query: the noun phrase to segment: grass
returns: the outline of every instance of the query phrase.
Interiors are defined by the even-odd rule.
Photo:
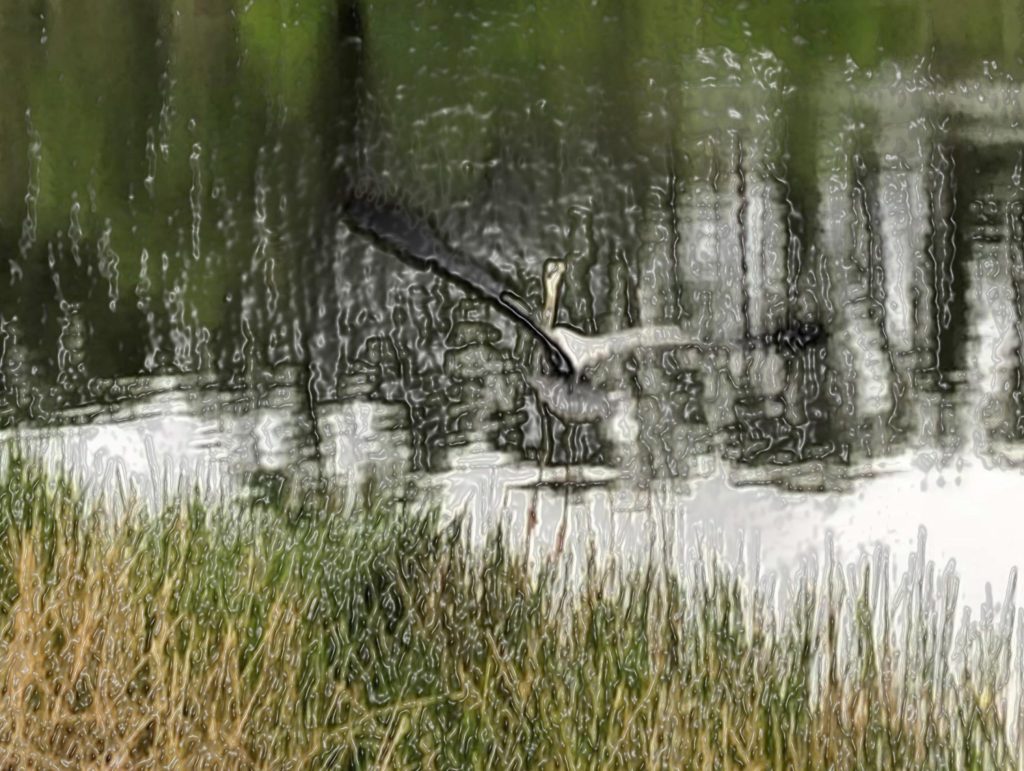
[[[366,489],[352,515],[339,516],[340,502],[327,494],[219,511],[182,503],[156,515],[136,510],[114,522],[101,505],[87,506],[70,487],[16,463],[0,484],[0,768],[19,768],[694,768],[1018,768],[1021,714],[1009,696],[1021,681],[1013,605],[956,622],[956,577],[934,575],[918,553],[896,587],[885,555],[847,567],[828,560],[798,579],[785,614],[777,612],[772,582],[751,582],[709,548],[691,556],[679,572],[656,568],[622,574],[590,562],[583,582],[568,592],[557,562],[534,569],[498,535],[480,552],[466,549],[457,526],[441,527],[439,513]]]

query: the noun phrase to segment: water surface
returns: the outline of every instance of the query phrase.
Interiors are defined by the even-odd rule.
[[[551,9],[530,3],[237,3],[227,0],[52,2],[23,3],[0,13],[0,425],[22,448],[83,470],[95,485],[126,484],[155,497],[183,474],[223,490],[283,474],[344,482],[374,471],[395,483],[441,489],[457,504],[511,517],[550,497],[552,528],[568,506],[602,533],[643,532],[659,493],[668,497],[661,509],[744,529],[769,527],[784,543],[812,546],[837,510],[854,523],[848,543],[913,542],[920,523],[956,535],[984,532],[994,543],[1013,524],[1024,427],[1024,182],[1021,8],[1014,2],[789,3],[570,2]],[[424,270],[369,241],[345,222],[343,199],[356,184],[384,195],[498,281],[541,319],[545,260],[565,261],[554,320],[593,342],[659,327],[675,329],[686,343],[624,349],[585,368],[579,385],[558,381],[534,335],[473,287]],[[716,492],[705,507],[689,502],[707,478]],[[771,501],[762,507],[745,492],[752,484]]]

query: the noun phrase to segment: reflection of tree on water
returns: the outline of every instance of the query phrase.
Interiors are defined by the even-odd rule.
[[[1023,113],[1019,92],[996,82],[926,83],[890,98],[867,78],[799,84],[798,99],[783,93],[789,75],[774,57],[702,49],[693,80],[651,81],[651,93],[625,99],[612,71],[582,96],[566,88],[560,105],[527,78],[487,69],[470,77],[433,50],[422,79],[399,68],[414,55],[393,56],[364,30],[354,2],[328,11],[332,39],[311,44],[306,96],[281,92],[270,105],[262,95],[284,82],[298,91],[305,80],[250,70],[262,60],[256,40],[239,60],[225,42],[254,24],[210,12],[171,28],[156,54],[157,18],[136,8],[138,78],[123,81],[125,117],[104,124],[105,109],[82,114],[81,146],[59,142],[62,110],[36,100],[25,128],[23,104],[0,128],[22,144],[0,223],[0,241],[11,258],[0,287],[0,422],[60,418],[66,409],[126,398],[116,382],[124,376],[213,372],[221,388],[262,406],[283,381],[307,395],[310,416],[336,400],[375,399],[401,407],[416,469],[441,467],[451,447],[483,437],[495,446],[552,463],[625,464],[603,418],[567,408],[547,411],[537,397],[537,339],[466,289],[399,264],[344,226],[337,192],[369,169],[402,191],[473,268],[492,269],[538,313],[544,259],[567,259],[561,319],[589,337],[670,323],[701,344],[621,352],[587,371],[589,386],[630,401],[637,426],[630,462],[654,475],[686,475],[693,459],[715,452],[754,467],[822,459],[844,463],[920,444],[1011,443],[1023,439],[1024,237],[1020,136],[996,135]],[[40,76],[96,98],[97,83],[55,65]],[[65,21],[53,19],[50,61],[61,62],[79,34]],[[819,322],[827,334],[805,346],[789,347],[780,335]],[[657,115],[658,102],[685,102],[684,128]],[[616,121],[615,110],[636,98],[639,113]],[[76,167],[79,157],[107,159],[92,170]],[[95,12],[109,20],[114,4]],[[607,122],[589,131],[594,114]]]
[[[1007,385],[1011,394],[1012,406],[1003,435],[1004,440],[1012,441],[1024,439],[1024,192],[1020,188],[1021,172],[1024,161],[1019,154],[1014,169],[1015,200],[1009,202],[1007,209],[1007,234],[1009,242],[1010,272],[1012,279],[1012,289],[1013,305],[1019,309],[1015,319],[1016,332],[1019,343],[1014,353],[1013,366],[1009,374]]]
[[[958,336],[954,343],[956,362],[966,375],[962,388],[969,412],[964,429],[983,433],[983,441],[1014,441],[1021,438],[1020,398],[1024,312],[1021,278],[1024,273],[1021,212],[1024,207],[1024,189],[1021,182],[1024,166],[1018,145],[987,147],[970,144],[959,149],[958,164],[968,172],[958,188],[961,196],[955,218],[959,224],[957,248],[963,256],[959,272],[964,288],[961,304],[953,307],[952,324],[957,325]]]
[[[742,463],[785,463],[822,457],[840,461],[897,448],[915,435],[936,440],[958,436],[960,419],[950,423],[964,386],[981,395],[987,430],[1007,440],[1019,438],[1019,353],[1004,339],[1002,373],[964,379],[970,342],[962,330],[979,328],[990,346],[997,331],[1019,336],[1020,205],[1014,182],[998,179],[1006,154],[964,145],[933,149],[926,166],[907,157],[880,161],[881,152],[845,155],[845,165],[829,170],[830,189],[819,212],[803,215],[811,225],[797,260],[787,253],[786,225],[792,215],[766,159],[757,159],[752,142],[737,167],[738,144],[724,161],[681,158],[673,193],[654,185],[633,220],[577,207],[566,212],[568,267],[562,310],[566,319],[599,335],[670,318],[708,346],[703,355],[685,347],[624,353],[588,374],[603,388],[634,394],[643,464],[659,473],[686,474],[687,458],[715,448]],[[287,361],[300,341],[313,352],[317,400],[360,395],[400,404],[407,411],[416,467],[443,465],[444,448],[481,434],[500,446],[533,455],[548,441],[551,463],[615,463],[615,453],[598,423],[547,413],[532,399],[525,373],[533,342],[482,304],[440,281],[381,270],[382,254],[363,261],[358,242],[343,238],[335,247],[351,261],[328,282],[310,282],[298,274],[281,281],[266,270],[269,239],[258,242],[256,268],[244,277],[250,289],[264,296],[246,306],[266,312],[245,318],[242,361],[264,367]],[[90,362],[79,344],[86,331],[77,304],[65,303],[57,381],[66,391]],[[787,345],[785,322],[809,306],[822,308],[829,335],[803,346]],[[5,362],[10,378],[25,376],[12,330]],[[288,317],[305,314],[307,333],[292,334]],[[806,291],[807,276],[828,274],[829,283]],[[638,235],[633,256],[623,247],[633,227]],[[338,313],[325,319],[315,309],[336,306]],[[603,223],[600,244],[592,230],[595,217]],[[991,170],[980,169],[978,157],[987,153]],[[363,271],[363,281],[350,277],[349,267]],[[686,306],[687,318],[671,309]],[[290,248],[278,238],[274,249]]]

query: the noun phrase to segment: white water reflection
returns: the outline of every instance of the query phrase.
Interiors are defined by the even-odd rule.
[[[453,511],[469,513],[477,542],[498,523],[520,543],[531,533],[533,556],[539,558],[561,549],[583,557],[592,545],[601,558],[633,563],[664,553],[666,538],[672,558],[682,562],[703,537],[722,543],[735,558],[742,544],[758,543],[761,567],[786,579],[808,556],[819,555],[830,536],[837,556],[845,563],[883,547],[890,550],[898,567],[918,548],[922,527],[927,531],[927,557],[941,567],[954,560],[961,579],[961,601],[972,607],[991,597],[985,585],[992,582],[998,600],[1012,568],[1021,565],[1019,544],[1024,537],[1024,521],[1017,502],[1024,496],[1024,471],[965,454],[943,459],[933,453],[910,453],[851,472],[842,492],[787,492],[775,486],[750,484],[751,476],[708,456],[700,460],[701,472],[689,481],[653,483],[648,490],[606,482],[614,473],[607,469],[547,469],[544,484],[537,484],[540,471],[534,466],[516,466],[482,448],[473,458],[465,457],[450,472],[432,477]],[[829,479],[820,464],[807,464],[804,481],[812,488]],[[536,512],[537,524],[530,527],[531,512]]]
[[[120,503],[135,498],[152,508],[160,507],[177,495],[197,489],[211,498],[226,492],[224,470],[234,461],[224,444],[218,421],[196,415],[194,409],[195,398],[185,393],[170,391],[138,403],[122,413],[99,413],[88,416],[90,421],[59,426],[17,427],[2,433],[6,446],[2,458],[6,463],[13,452],[34,463],[53,475],[67,474],[89,497],[103,495]]]
[[[278,388],[260,406],[246,410],[243,400],[221,392],[197,391],[191,383],[188,388],[159,391],[122,409],[74,415],[79,421],[53,426],[21,426],[0,433],[0,468],[17,455],[55,475],[68,475],[88,497],[104,496],[108,505],[136,501],[155,511],[182,495],[196,495],[210,503],[224,503],[248,492],[247,484],[253,473],[274,473],[304,479],[317,473],[342,486],[355,487],[372,475],[385,478],[406,472],[409,456],[389,427],[395,420],[394,410],[381,404],[355,400],[321,407],[318,411],[318,448],[322,466],[317,470],[311,460],[303,460],[303,443],[308,441],[301,400],[295,389]],[[170,386],[153,378],[153,386]]]
[[[607,466],[542,466],[493,449],[481,437],[451,452],[449,468],[432,474],[411,474],[396,407],[353,399],[320,408],[322,476],[337,484],[355,486],[372,475],[391,484],[415,483],[426,495],[436,495],[449,516],[465,515],[473,541],[480,544],[499,524],[515,543],[528,544],[535,562],[559,553],[573,553],[578,567],[592,550],[600,559],[632,564],[667,554],[681,563],[703,537],[720,542],[735,556],[742,542],[759,544],[761,567],[785,578],[809,555],[820,553],[830,533],[838,557],[847,562],[880,546],[890,549],[898,566],[917,548],[920,528],[927,528],[928,554],[940,567],[954,559],[962,580],[961,600],[972,607],[986,599],[986,582],[994,582],[996,598],[1009,571],[1020,562],[1019,544],[1024,535],[1018,502],[1024,495],[1024,477],[1014,444],[988,454],[915,452],[849,468],[840,476],[829,464],[812,462],[777,470],[778,481],[762,470],[728,464],[711,453],[693,459],[688,479],[642,481]],[[67,472],[90,495],[104,495],[109,505],[135,497],[154,508],[183,492],[200,492],[205,499],[223,502],[246,492],[247,471],[313,474],[312,464],[293,465],[302,438],[295,403],[282,388],[274,405],[232,414],[227,395],[214,393],[198,400],[195,391],[166,390],[119,412],[91,416],[90,422],[51,428],[20,428],[4,433],[6,463],[13,448],[54,472]],[[781,480],[798,491],[788,492],[776,483]]]

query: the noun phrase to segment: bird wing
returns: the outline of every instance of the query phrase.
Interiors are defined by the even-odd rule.
[[[563,374],[572,374],[572,365],[557,342],[537,324],[519,299],[507,288],[507,283],[496,277],[487,266],[456,249],[444,240],[427,219],[391,200],[375,193],[371,187],[350,193],[343,205],[341,214],[347,226],[353,231],[365,236],[383,250],[416,268],[428,270],[490,301],[547,347],[556,368]]]
[[[686,335],[679,327],[665,325],[631,328],[596,336],[585,336],[565,327],[556,327],[552,332],[574,361],[578,368],[584,368],[600,362],[619,354],[628,353],[637,349],[688,345],[694,342],[691,336]]]

